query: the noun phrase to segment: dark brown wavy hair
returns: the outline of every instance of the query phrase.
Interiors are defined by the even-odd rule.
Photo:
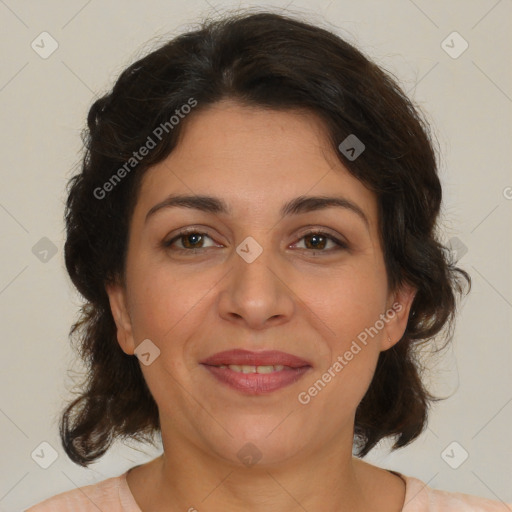
[[[440,399],[431,395],[422,381],[419,348],[427,342],[434,342],[442,331],[445,346],[452,337],[457,300],[464,279],[471,289],[471,277],[453,261],[437,234],[442,195],[434,147],[427,121],[399,87],[394,78],[333,32],[293,16],[264,12],[237,13],[219,19],[203,21],[196,29],[175,37],[124,70],[109,93],[96,100],[90,109],[84,134],[84,155],[80,171],[69,180],[65,219],[66,223],[65,264],[71,279],[85,301],[69,334],[88,370],[77,394],[61,414],[59,428],[64,450],[74,462],[84,467],[103,455],[115,440],[125,438],[154,444],[154,435],[161,432],[157,406],[144,380],[137,357],[124,354],[117,341],[116,328],[104,284],[124,281],[128,228],[144,172],[170,154],[187,119],[222,99],[233,99],[244,105],[283,110],[306,110],[318,115],[326,125],[332,146],[345,168],[378,196],[379,228],[390,292],[407,282],[417,289],[403,338],[390,349],[380,353],[374,377],[356,412],[354,438],[358,456],[364,456],[382,439],[395,435],[394,450],[413,441],[425,429],[430,402]],[[168,129],[161,141],[132,168],[125,165],[160,125],[167,122]],[[364,143],[365,151],[355,160],[346,159],[337,147],[351,133]],[[192,112],[171,130],[168,119],[192,99],[197,102]],[[127,172],[106,193],[104,185],[123,166]]]

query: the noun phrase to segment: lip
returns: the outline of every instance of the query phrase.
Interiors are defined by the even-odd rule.
[[[307,372],[312,368],[310,363],[294,355],[278,351],[270,351],[256,352],[237,349],[217,353],[201,362],[202,366],[220,382],[240,392],[250,395],[261,395],[273,392],[288,386],[296,382]],[[275,371],[267,374],[250,373],[246,374],[234,371],[229,368],[220,368],[219,365],[226,365],[272,366],[281,365],[287,367],[279,371]]]
[[[247,365],[254,366],[281,365],[290,367],[294,369],[312,366],[309,362],[291,354],[279,351],[263,351],[257,352],[239,349],[220,352],[215,354],[202,361],[201,364],[210,366],[229,365]]]

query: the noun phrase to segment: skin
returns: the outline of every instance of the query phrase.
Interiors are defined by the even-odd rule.
[[[146,172],[130,225],[125,282],[107,286],[119,344],[130,355],[143,340],[150,339],[161,353],[150,365],[140,367],[159,409],[164,452],[161,457],[129,471],[127,482],[142,512],[195,510],[296,511],[299,505],[310,511],[401,511],[406,490],[402,478],[352,457],[354,413],[372,380],[379,353],[390,348],[403,336],[415,290],[407,287],[390,292],[377,228],[378,214],[376,196],[346,170],[330,147],[323,123],[312,114],[295,111],[282,112],[249,107],[225,100],[189,116],[177,148],[166,159]],[[264,396],[248,396],[219,383],[198,362],[215,353],[234,348],[254,350],[281,350],[308,360],[313,367],[298,382]],[[348,349],[359,333],[371,326],[397,302],[403,306],[368,343],[306,406],[298,402],[298,393],[306,391]],[[336,207],[280,218],[279,211],[283,203],[302,195],[342,196],[357,204],[368,217],[369,227],[352,211]],[[144,222],[147,212],[171,193],[212,195],[222,199],[232,208],[232,215],[207,213],[188,208],[164,208]],[[303,238],[306,228],[317,228],[348,244],[348,249],[338,249],[332,240],[313,251],[311,236]],[[235,250],[248,235],[254,238],[264,250],[256,260],[248,264]],[[171,249],[160,245],[188,226],[208,234],[202,241],[179,238]],[[247,468],[236,454],[249,441],[258,448],[262,459]],[[187,242],[203,250],[183,249]]]

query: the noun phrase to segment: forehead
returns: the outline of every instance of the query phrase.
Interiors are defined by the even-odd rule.
[[[276,214],[283,204],[298,196],[309,195],[341,195],[359,204],[372,224],[376,223],[377,209],[375,194],[349,173],[331,147],[325,125],[316,115],[305,111],[282,111],[243,106],[231,101],[223,101],[195,113],[187,119],[177,146],[167,158],[147,171],[142,181],[137,208],[139,215],[145,215],[150,208],[170,194],[209,195],[223,198],[236,215],[254,213],[264,216],[272,212]]]

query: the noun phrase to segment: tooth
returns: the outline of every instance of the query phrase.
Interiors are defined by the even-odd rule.
[[[241,372],[245,374],[254,373],[256,373],[256,368],[255,366],[243,365],[231,365],[227,366],[232,370],[237,372]]]
[[[257,366],[256,371],[260,374],[265,374],[272,373],[274,370],[274,366],[270,366],[266,365],[267,366]]]
[[[254,373],[266,374],[281,371],[286,367],[282,365],[262,365],[258,366],[244,365],[221,365],[218,367],[224,368],[228,368],[236,372],[240,372],[245,374]]]

